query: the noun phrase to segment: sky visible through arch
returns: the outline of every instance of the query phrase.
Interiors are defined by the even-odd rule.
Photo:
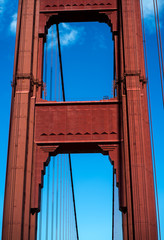
[[[60,24],[60,32],[62,48],[63,64],[63,70],[65,82],[66,94],[66,99],[71,100],[98,100],[106,96],[112,97],[111,91],[113,75],[113,50],[110,29],[107,25],[98,23],[80,23],[64,24]],[[80,240],[88,239],[93,240],[105,240],[109,238],[111,226],[108,226],[112,218],[104,212],[111,211],[112,191],[112,168],[107,158],[103,156],[83,155],[77,157],[73,155],[72,160],[77,210],[80,219],[79,226],[81,233]],[[15,38],[17,14],[17,0],[0,0],[0,37],[1,69],[1,87],[0,104],[1,114],[0,161],[1,165],[0,172],[0,230],[1,232],[4,192],[7,152],[8,134],[10,112],[11,90],[11,85],[13,69]],[[160,211],[162,237],[164,237],[164,207],[163,203],[164,199],[164,179],[163,174],[164,166],[163,159],[164,111],[162,105],[162,101],[159,74],[158,60],[152,0],[143,0],[144,6],[148,58],[149,76],[153,121],[157,174],[158,188]],[[158,0],[159,4],[161,25],[161,32],[164,47],[164,0]],[[104,234],[100,236],[100,231],[97,225],[98,223],[97,219],[102,219],[106,220],[107,225],[102,229]],[[90,215],[88,219],[84,216],[80,217],[84,211],[83,206],[90,211]],[[94,209],[97,209],[97,215],[91,220],[90,216],[95,213]],[[79,202],[83,199],[84,205],[79,206]],[[90,205],[96,204],[92,211]],[[99,196],[99,201],[96,203],[96,196]],[[74,74],[71,77],[70,72]],[[101,199],[102,203],[98,204]],[[87,226],[88,229],[82,228]],[[82,71],[82,75],[78,73]]]

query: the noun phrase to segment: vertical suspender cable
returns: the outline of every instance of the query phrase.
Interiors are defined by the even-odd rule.
[[[71,240],[69,238],[69,229],[70,231],[69,227],[70,223],[69,219],[70,211],[70,195],[69,182],[69,168],[68,170],[68,198],[67,196],[68,200],[68,217],[67,215],[68,222],[67,235],[67,240]]]
[[[57,179],[56,194],[56,240],[58,239],[58,185],[59,171],[59,157],[57,157]]]
[[[65,101],[65,93],[64,86],[63,71],[62,65],[61,50],[60,43],[59,28],[57,23],[56,26],[57,33],[58,47],[59,55],[60,69],[61,77],[62,89],[63,101]],[[76,230],[77,240],[79,240],[78,229],[77,220],[76,211],[75,198],[74,193],[73,178],[72,173],[71,158],[70,153],[69,156],[69,160],[70,174],[71,178],[72,192],[73,200],[74,208],[74,212],[75,220]]]
[[[51,65],[50,80],[50,101],[52,101],[52,84],[53,70],[53,25],[52,27],[52,31],[51,46]]]
[[[58,47],[59,55],[60,69],[61,79],[62,85],[62,89],[63,101],[65,101],[65,92],[64,87],[63,72],[62,64],[61,55],[61,49],[60,44],[59,29],[58,24],[56,24],[57,36]]]
[[[152,121],[151,104],[150,98],[150,94],[149,81],[148,82],[147,80],[148,97],[149,112],[150,120],[151,137],[152,142],[152,146],[153,160],[154,175],[155,183],[156,200],[157,208],[158,225],[159,231],[159,239],[161,240],[161,234],[160,223],[159,206],[158,196],[157,179],[156,170],[155,157],[154,140],[153,132]],[[143,5],[143,1],[141,0],[141,12],[142,18],[143,32],[144,40],[143,38],[144,48],[145,55],[146,67],[146,71],[147,79],[148,80],[148,68],[147,57],[146,42],[145,29],[144,20]]]
[[[44,84],[45,82],[44,89],[44,97],[46,100],[46,90],[47,76],[47,35],[46,37],[46,47],[45,62],[44,60],[45,64],[45,69]],[[42,210],[43,212],[42,205],[42,201],[43,203],[42,198],[43,198],[42,193],[42,188],[41,191],[41,195],[40,210],[40,227],[39,236],[39,240],[43,239],[42,238]]]
[[[57,87],[57,52],[58,48],[57,41],[57,37],[56,40],[56,50],[55,63],[55,99],[53,100],[57,101],[57,89],[56,91]]]
[[[157,180],[156,169],[155,156],[154,141],[153,131],[152,122],[151,104],[150,99],[150,94],[149,83],[148,85],[148,96],[149,108],[150,120],[151,136],[152,140],[153,156],[153,164],[154,170],[155,186],[156,196],[157,212],[158,221],[159,235],[159,240],[161,240],[161,236],[160,221],[159,206],[158,195]]]
[[[61,85],[60,78],[60,72],[59,75],[59,88],[58,97],[59,101],[62,101],[62,97],[60,93],[61,92],[61,88],[60,83]]]
[[[40,222],[39,225],[40,223],[39,236],[39,240],[43,239],[42,238],[42,188],[41,190],[41,194],[40,207]]]
[[[74,189],[73,181],[72,170],[71,157],[69,153],[69,165],[70,171],[71,185],[72,192],[73,204],[74,213],[75,219],[75,224],[76,230],[77,240],[79,240],[78,229],[77,221],[76,208],[75,202]]]
[[[59,222],[59,240],[61,240],[61,226],[62,222],[61,222],[62,208],[62,168],[63,164],[62,163],[63,159],[61,154],[61,159],[60,163],[61,161],[60,166],[60,207]]]
[[[159,35],[159,39],[161,54],[161,58],[163,73],[163,78],[164,76],[164,62],[163,58],[162,43],[161,35],[160,24],[159,17],[158,4],[157,0],[156,1],[156,5],[157,17],[158,27]]]
[[[65,213],[66,211],[65,218],[65,239],[69,240],[67,238],[67,227],[68,229],[67,218],[68,215],[67,210],[67,206],[68,192],[68,179],[67,164],[67,157],[66,160],[66,208]]]
[[[49,168],[49,164],[47,167],[47,203],[46,218],[46,239],[48,239],[48,234],[49,224],[48,220],[49,222],[49,170],[50,172]],[[46,49],[45,64],[45,100],[47,96],[47,62],[48,50],[47,35],[46,38]]]
[[[63,240],[64,240],[65,226],[65,221],[64,223],[65,215],[65,200],[64,202],[65,198],[65,178],[66,164],[65,155],[64,153],[64,157],[63,172]]]
[[[53,230],[54,228],[54,184],[55,170],[55,159],[53,156],[53,168],[52,183],[52,211],[51,226],[52,226],[51,231],[51,239],[53,240],[54,236],[53,238],[54,234]]]
[[[49,228],[49,182],[50,168],[48,164],[47,168],[48,172],[47,173],[47,203],[46,218],[46,239],[48,239],[49,232],[48,234]]]
[[[114,183],[114,164],[113,167],[113,190],[112,203],[112,240],[114,240],[114,186],[115,188]]]
[[[50,77],[50,101],[52,101],[52,86],[53,70],[53,27],[52,25],[52,29],[51,44],[51,62]],[[53,219],[54,215],[53,217],[54,207],[54,195],[53,197],[54,193],[54,158],[52,158],[53,162],[52,171],[53,171],[52,182],[52,210],[51,225],[51,239],[53,240]]]
[[[158,24],[157,17],[157,8],[155,0],[153,0],[154,9],[155,21],[156,30],[157,42],[158,51],[159,65],[160,71],[161,87],[162,94],[163,104],[163,108],[164,106],[164,92],[163,81],[162,68],[161,55],[160,42],[159,37],[159,33],[158,29],[160,29]]]
[[[47,35],[46,37],[46,47],[45,60],[45,73],[44,86],[45,84],[44,89],[44,99],[46,99],[47,93],[47,54],[48,50],[47,43]]]

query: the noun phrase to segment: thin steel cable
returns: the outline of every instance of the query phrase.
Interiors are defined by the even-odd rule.
[[[60,207],[59,222],[59,240],[61,240],[61,228],[62,220],[61,222],[62,210],[62,155],[59,157],[61,157],[60,166]]]
[[[39,240],[43,239],[42,238],[42,196],[43,198],[42,194],[42,190],[41,188],[41,193],[40,206],[40,218],[38,219],[40,219],[39,223],[40,227],[39,232]]]
[[[113,192],[112,201],[112,240],[114,240],[114,164],[113,167],[113,185],[112,183],[113,187],[113,191],[111,192]]]
[[[47,203],[46,218],[46,232],[45,230],[46,235],[46,239],[48,239],[49,222],[49,164],[47,167]],[[48,50],[47,35],[46,37],[46,49],[45,64],[45,86],[46,90],[45,95],[45,100],[47,97],[47,62],[48,54]]]
[[[149,108],[150,120],[150,124],[151,132],[152,140],[153,156],[153,164],[154,168],[155,188],[156,194],[157,210],[158,221],[159,235],[159,239],[161,240],[161,234],[160,221],[159,206],[158,194],[157,181],[156,169],[155,156],[154,140],[153,132],[152,121],[151,105],[150,99],[150,95],[149,82],[148,85],[148,94]]]
[[[56,240],[58,239],[58,185],[59,171],[59,155],[57,158],[57,177],[56,192]]]
[[[58,92],[59,96],[58,94],[58,100],[61,101],[61,93],[60,95],[61,91],[60,83],[61,85],[60,80],[60,73],[59,76],[59,94]]]
[[[66,208],[65,221],[66,219],[65,228],[65,239],[67,239],[67,226],[68,228],[67,223],[67,219],[68,213],[67,210],[68,212],[67,207],[68,191],[68,181],[67,176],[68,178],[67,167],[67,158],[66,160]]]
[[[69,240],[69,229],[70,231],[69,227],[69,223],[70,211],[70,197],[69,184],[69,174],[68,175],[68,217],[67,215],[68,219],[67,217],[68,221],[67,236],[67,240]],[[69,173],[69,171],[67,172]]]
[[[49,183],[50,173],[50,169],[48,168],[50,168],[48,164],[47,169],[47,203],[46,218],[46,239],[48,239],[49,229]]]
[[[163,84],[162,69],[162,65],[160,51],[159,35],[158,28],[157,20],[157,16],[156,9],[155,0],[153,0],[154,11],[155,19],[156,33],[157,41],[158,53],[159,65],[160,73],[161,87],[162,95],[163,105],[163,109],[164,107],[164,89]]]
[[[64,86],[63,71],[62,64],[61,51],[60,42],[59,29],[58,24],[56,24],[57,36],[58,47],[59,55],[60,69],[61,77],[62,91],[63,101],[65,101],[65,93]],[[72,173],[71,158],[70,154],[68,155],[69,157],[69,163],[71,178],[72,193],[73,197],[74,212],[75,220],[76,230],[77,240],[79,239],[78,231],[77,218],[76,211],[75,198],[74,193],[73,178]]]
[[[158,4],[157,0],[156,1],[156,5],[157,17],[158,27],[160,44],[161,58],[162,63],[163,75],[164,78],[164,66],[163,53],[162,48],[163,50],[162,46],[162,42],[161,33],[160,26],[159,13],[158,8]]]
[[[57,74],[58,60],[58,50],[57,37],[56,38],[56,50],[55,63],[55,101],[57,101]]]
[[[71,205],[70,218],[70,239],[72,240],[72,224],[73,226],[72,221],[72,215],[73,209],[72,208],[72,204]],[[72,203],[73,201],[69,201]]]
[[[69,161],[69,168],[71,181],[71,185],[72,193],[73,203],[74,209],[73,207],[74,211],[75,223],[76,230],[77,240],[79,239],[78,228],[77,222],[76,207],[75,203],[74,188],[73,181],[72,170],[71,155],[70,154],[68,155]]]
[[[46,37],[46,44],[45,42],[46,47],[44,48],[46,48],[45,61],[45,66],[44,64],[45,68],[45,73],[44,78],[45,86],[44,93],[44,97],[46,100],[46,94],[47,96],[46,91],[47,77],[47,50],[48,52],[47,45],[47,35]],[[42,209],[41,207],[40,214],[40,223],[41,221],[40,226],[41,226],[39,234],[39,240],[43,239],[42,238]],[[42,196],[43,198],[42,193],[42,189],[41,191],[41,201],[40,199],[41,203],[39,204],[42,204]]]
[[[78,228],[77,221],[76,208],[75,201],[74,190],[73,179],[72,170],[71,155],[70,154],[68,155],[69,159],[69,168],[70,172],[71,184],[72,193],[73,201],[74,210],[75,224],[76,230],[77,240],[79,240]]]
[[[72,205],[73,203],[72,194],[70,194],[70,240],[72,240],[72,214],[73,210]],[[71,182],[71,179],[70,180]],[[72,201],[71,202],[71,200],[72,200]]]
[[[70,207],[68,208],[70,208],[69,221],[69,239],[71,240],[71,193],[70,195]]]
[[[64,160],[63,173],[63,240],[64,240],[64,232],[65,228],[64,227],[65,227],[65,223],[64,221],[65,217],[64,219],[65,213],[65,200],[64,202],[65,198],[65,168],[66,170],[65,163],[65,153],[64,156]]]
[[[159,230],[159,234],[160,240],[161,240],[161,236],[160,221],[159,208],[158,193],[157,180],[156,169],[155,156],[154,139],[153,133],[152,118],[151,107],[150,92],[149,81],[147,81],[148,100],[149,113],[150,119],[151,138],[152,142],[151,141],[153,156],[153,162],[154,172],[155,186],[156,198],[157,210],[158,224]],[[148,64],[147,57],[146,40],[145,29],[144,18],[143,5],[143,1],[141,0],[142,19],[143,24],[144,42],[143,40],[144,44],[145,58],[146,64],[146,68],[147,80],[149,79],[148,76]]]
[[[45,73],[44,84],[45,82],[44,91],[44,99],[46,99],[47,95],[47,57],[48,53],[47,40],[47,34],[46,36],[46,44],[45,42],[46,46],[45,60]]]
[[[53,232],[54,226],[54,187],[55,183],[54,185],[55,179],[54,180],[55,176],[55,159],[53,156],[53,168],[52,183],[52,214],[51,218],[52,216],[51,221],[51,227],[52,225],[51,232],[51,239],[53,240],[54,236],[54,230]]]
[[[64,85],[63,74],[63,70],[61,56],[61,50],[60,43],[59,28],[57,23],[56,25],[57,35],[58,49],[59,55],[60,69],[61,77],[62,89],[63,101],[65,101],[65,94]]]
[[[53,34],[53,27],[52,25],[52,29],[51,44],[51,63],[50,78],[50,101],[52,101],[52,85],[53,71],[53,39],[54,41]]]

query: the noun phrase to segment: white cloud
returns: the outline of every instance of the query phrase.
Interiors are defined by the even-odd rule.
[[[76,43],[79,37],[79,31],[77,29],[71,28],[68,24],[62,23],[62,27],[60,32],[61,38],[60,36],[61,45],[64,46],[72,45],[72,44]]]
[[[5,4],[5,0],[0,0],[0,13],[1,15],[4,11]]]
[[[62,23],[61,23],[59,28],[60,34],[60,40],[61,46],[65,46],[65,47],[76,44],[77,42],[81,40],[81,36],[82,36],[84,32],[84,28],[83,27],[79,27],[71,26],[70,24]],[[52,45],[51,36],[52,32],[52,28],[50,28],[48,34],[48,42],[49,42],[48,47],[49,49]],[[55,36],[56,38],[56,29],[54,34]],[[53,44],[56,44],[56,41],[54,41]]]
[[[10,32],[15,34],[16,33],[17,19],[17,13],[16,13],[14,14],[13,14],[11,23],[10,24]]]
[[[61,45],[63,46],[67,46],[74,45],[79,40],[81,36],[83,31],[84,31],[84,28],[80,27],[74,27],[68,24],[64,23],[61,24],[60,33],[60,37]]]
[[[156,0],[141,0],[139,1],[143,2],[143,9],[145,21],[145,25],[148,30],[150,33],[154,33],[155,31],[155,23],[154,10],[154,6],[153,1],[157,2],[156,1]],[[158,3],[158,9],[160,21],[160,25],[161,29],[163,25],[163,20],[164,19],[160,18],[163,14],[164,6],[164,0],[157,0]]]
[[[153,0],[141,0],[143,3],[144,17],[146,18],[150,18],[154,16],[154,9]],[[159,0],[157,1],[158,3],[158,9],[160,13],[164,8],[164,0]]]

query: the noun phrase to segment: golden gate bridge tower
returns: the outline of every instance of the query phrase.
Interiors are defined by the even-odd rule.
[[[14,67],[14,74],[12,91],[11,114],[5,194],[2,239],[36,239],[37,229],[37,215],[40,210],[41,197],[40,192],[42,185],[44,167],[49,161],[49,157],[64,153],[101,153],[109,156],[116,172],[116,180],[119,187],[119,207],[122,213],[123,235],[124,240],[133,239],[137,240],[141,239],[157,240],[158,236],[154,185],[148,110],[142,28],[139,0],[19,0]],[[114,46],[114,55],[115,77],[114,81],[115,95],[112,99],[99,101],[75,102],[66,102],[63,90],[63,102],[49,101],[42,98],[43,86],[44,44],[46,40],[47,31],[52,25],[64,22],[89,22],[96,21],[108,24],[111,29]],[[61,55],[59,43],[59,55]]]

